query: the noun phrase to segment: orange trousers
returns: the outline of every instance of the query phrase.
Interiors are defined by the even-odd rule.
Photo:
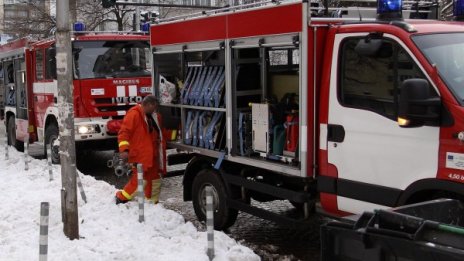
[[[158,203],[160,191],[160,187],[161,183],[159,173],[157,167],[152,167],[144,171],[143,175],[144,183],[144,194],[146,198],[151,199],[156,203]],[[126,185],[124,186],[123,190],[117,192],[116,196],[122,200],[131,200],[134,196],[137,191],[138,178],[137,177],[137,168],[133,166],[132,170],[132,174],[130,179]]]

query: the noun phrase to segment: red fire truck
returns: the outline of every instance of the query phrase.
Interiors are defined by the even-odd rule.
[[[151,26],[150,31],[154,74],[155,92],[160,98],[172,96],[161,104],[168,128],[178,130],[178,138],[168,144],[193,156],[186,167],[184,179],[184,200],[192,200],[196,214],[201,220],[205,220],[205,187],[213,187],[216,228],[222,229],[234,224],[238,210],[293,226],[301,225],[304,219],[293,219],[260,207],[254,201],[288,200],[302,210],[306,219],[319,203],[323,212],[337,217],[372,209],[391,207],[445,196],[460,199],[464,198],[464,88],[464,27],[462,23],[401,18],[402,8],[398,1],[379,1],[378,19],[367,19],[360,7],[332,12],[336,17],[319,17],[325,8],[312,8],[308,2],[269,1],[261,3],[208,12],[193,18],[173,19]],[[405,18],[437,16],[436,4],[417,6],[403,12]],[[167,92],[162,82],[175,85],[179,93]],[[342,17],[351,14],[352,18]]]
[[[129,107],[141,101],[143,96],[152,93],[149,54],[148,36],[142,34],[124,33],[75,32],[73,39],[73,55],[75,135],[77,149],[107,149],[117,147],[116,136],[123,117]],[[28,135],[30,142],[38,142],[51,147],[53,163],[59,163],[58,124],[59,120],[57,104],[56,55],[55,42],[54,38],[45,40],[35,41],[27,39],[22,39],[0,46],[0,84],[4,86],[5,121],[8,137],[8,143],[21,150]]]

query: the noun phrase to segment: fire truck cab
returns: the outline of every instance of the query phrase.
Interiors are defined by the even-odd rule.
[[[378,19],[366,18],[321,17],[306,1],[271,1],[222,10],[195,17],[166,21],[151,27],[155,92],[162,100],[167,94],[164,81],[176,86],[180,93],[161,104],[167,119],[166,126],[182,134],[168,145],[190,153],[194,156],[189,162],[184,177],[184,200],[192,200],[197,216],[205,220],[205,187],[213,186],[216,228],[226,228],[234,223],[238,210],[296,227],[304,220],[289,218],[260,207],[252,201],[287,200],[303,210],[304,218],[309,216],[316,202],[321,204],[320,211],[337,217],[368,210],[391,207],[445,196],[464,199],[464,117],[462,84],[464,79],[464,28],[462,23],[425,20],[405,20],[401,19],[402,7],[395,1],[379,1]],[[410,10],[403,13],[405,17],[415,17],[419,11]],[[438,14],[431,8],[424,16]]]
[[[112,149],[117,147],[116,136],[123,117],[130,107],[140,102],[144,96],[152,93],[151,82],[148,36],[143,34],[125,33],[76,32],[73,36],[73,70],[75,133],[76,149]],[[52,162],[59,163],[59,145],[58,141],[60,116],[57,105],[58,89],[56,78],[55,39],[50,39],[35,41],[28,39],[22,39],[0,46],[0,60],[3,71],[1,75],[5,92],[5,120],[9,144],[21,150],[25,141],[29,137],[29,143],[38,142],[44,145],[44,151],[46,154],[46,145],[51,146]]]

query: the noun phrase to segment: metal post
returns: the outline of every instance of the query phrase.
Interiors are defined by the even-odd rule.
[[[40,227],[39,248],[39,261],[45,261],[47,260],[48,250],[48,236],[49,214],[49,202],[41,202],[40,219]]]
[[[5,141],[5,160],[8,160],[9,158],[9,154],[8,150],[9,148],[8,143],[8,139],[6,136]]]
[[[139,214],[139,222],[144,222],[144,200],[143,181],[143,169],[142,164],[137,164],[137,170],[138,186],[137,188],[138,192],[138,196]]]
[[[136,6],[136,12],[135,16],[136,16],[135,20],[135,24],[136,30],[135,31],[139,32],[140,30],[140,7],[138,6]],[[141,1],[137,0],[135,1],[138,3]]]
[[[29,147],[29,136],[30,135],[26,134],[25,139],[25,143],[26,143],[24,147],[24,156],[25,168],[26,172],[29,168],[29,164],[28,166],[29,160],[28,155],[29,151],[28,153]]]
[[[70,12],[70,30],[74,29],[72,28],[73,24],[77,21],[77,0],[69,0]]]
[[[49,175],[49,180],[52,181],[53,179],[53,170],[51,156],[51,150],[50,145],[47,145],[47,160]]]
[[[64,221],[63,232],[70,240],[79,238],[79,228],[77,202],[76,175],[77,174],[76,167],[74,121],[73,86],[71,41],[70,26],[70,15],[69,0],[63,0],[61,1],[56,1],[57,26],[56,41],[56,65],[58,85],[58,100],[57,105],[59,110],[59,116],[60,158],[61,166],[62,184],[65,195],[62,199],[62,213]]]
[[[78,173],[75,174],[77,174],[76,177],[77,184],[81,195],[81,197],[86,204],[87,202],[87,201],[85,193],[80,177]]]
[[[205,188],[206,196],[206,215],[207,235],[207,239],[208,243],[207,254],[211,261],[214,257],[214,222],[213,201],[213,193],[212,188],[209,186]]]

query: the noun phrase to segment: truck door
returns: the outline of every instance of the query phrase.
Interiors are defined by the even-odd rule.
[[[17,118],[26,120],[28,119],[27,108],[27,102],[26,81],[25,60],[23,59],[17,59],[14,63],[15,68],[15,72],[16,95],[17,95],[16,99],[18,102],[16,103],[17,109]]]
[[[427,126],[412,128],[401,128],[397,122],[398,99],[401,83],[408,78],[420,78],[428,80],[434,94],[438,93],[412,54],[398,38],[388,34],[378,35],[372,40],[378,47],[367,46],[366,34],[340,34],[335,37],[334,51],[332,61],[329,102],[327,150],[329,164],[335,167],[338,174],[336,190],[338,209],[351,213],[359,213],[365,210],[387,206],[395,206],[400,194],[408,185],[420,179],[436,177],[438,166],[439,127]]]

